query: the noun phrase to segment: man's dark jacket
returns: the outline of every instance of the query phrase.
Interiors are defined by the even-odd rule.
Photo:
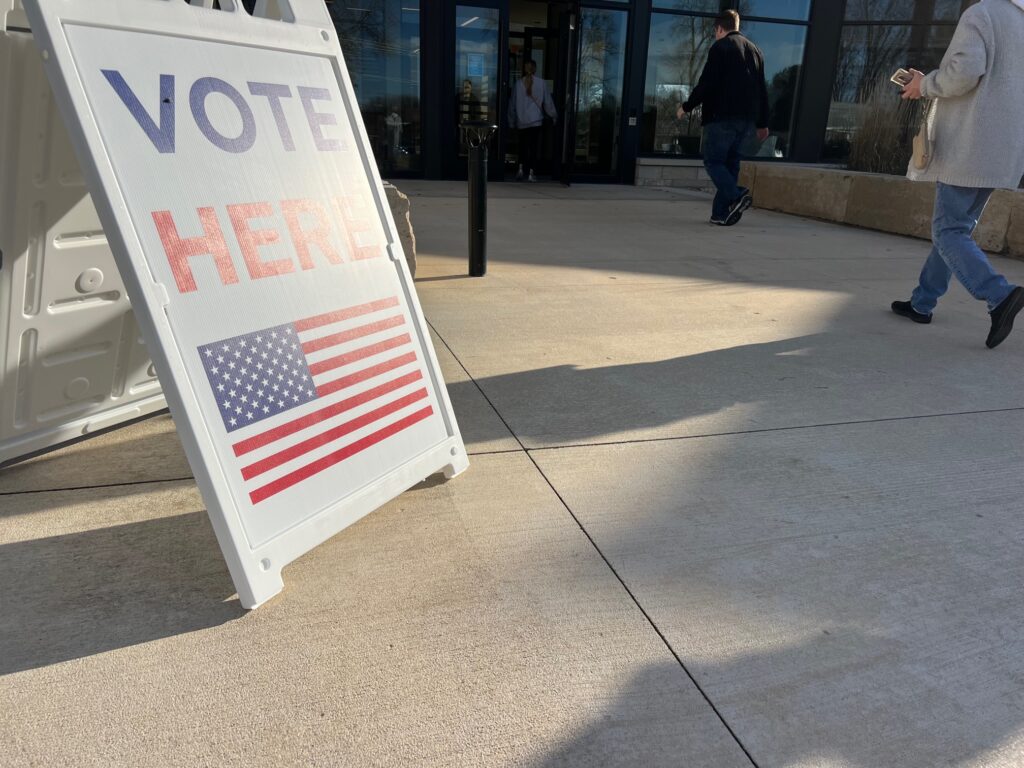
[[[714,122],[728,120],[747,120],[754,123],[757,128],[767,128],[769,113],[768,97],[764,73],[764,58],[758,47],[738,32],[732,32],[712,45],[705,66],[697,84],[682,107],[688,113],[698,106],[703,105],[702,122],[706,125]]]

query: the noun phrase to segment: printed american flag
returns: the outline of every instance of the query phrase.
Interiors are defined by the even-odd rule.
[[[421,422],[433,414],[426,387],[413,387],[424,378],[397,297],[390,297],[201,345],[197,348],[227,432],[238,440],[231,446],[253,505],[261,502]],[[359,439],[345,438],[362,430]]]

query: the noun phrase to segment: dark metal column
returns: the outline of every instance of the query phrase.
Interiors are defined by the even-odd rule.
[[[625,70],[623,105],[625,125],[621,138],[618,175],[620,183],[635,184],[637,158],[640,150],[641,129],[643,118],[645,81],[651,18],[651,5],[647,2],[632,3],[628,27],[627,48],[628,53]]]
[[[846,4],[845,0],[815,0],[812,7],[807,46],[802,74],[802,86],[797,111],[793,123],[793,152],[790,160],[798,162],[815,163],[821,160],[832,97],[832,93],[842,33],[842,26]]]
[[[424,177],[428,179],[444,179],[443,160],[444,138],[442,132],[442,121],[435,116],[451,115],[454,120],[454,103],[449,104],[448,99],[453,99],[453,88],[443,87],[453,81],[453,76],[445,70],[446,54],[451,43],[445,23],[445,4],[440,2],[422,2],[421,7],[421,118]]]

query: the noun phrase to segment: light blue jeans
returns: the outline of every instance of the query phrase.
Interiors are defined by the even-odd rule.
[[[932,230],[933,248],[921,272],[918,286],[911,296],[911,305],[916,312],[931,315],[940,297],[947,292],[953,273],[975,299],[986,301],[989,313],[1008,297],[1014,287],[1001,275],[994,271],[985,254],[976,243],[972,236],[993,190],[958,187],[939,183],[937,187]]]

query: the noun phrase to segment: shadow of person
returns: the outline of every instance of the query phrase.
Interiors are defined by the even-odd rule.
[[[245,614],[237,599],[229,599],[235,591],[205,511],[194,511],[186,514],[0,545],[0,676],[223,624]],[[21,504],[22,514],[42,513],[44,509]]]
[[[571,713],[572,720],[588,722],[540,759],[526,764],[530,768],[696,768],[736,768],[753,766],[751,762],[682,668],[673,661],[646,665],[617,690],[587,699],[588,711]]]
[[[450,384],[448,389],[456,402],[470,395],[459,390],[479,387],[529,447],[583,443],[601,438],[614,440],[665,436],[650,430],[689,419],[691,433],[709,433],[721,430],[709,420],[703,426],[698,420],[739,405],[774,402],[769,410],[783,425],[783,415],[801,414],[809,398],[837,397],[852,381],[843,378],[852,365],[827,342],[829,334],[823,333],[764,343],[743,345],[659,361],[592,367],[561,365]],[[772,419],[761,416],[747,428],[762,428]],[[496,433],[478,439],[496,439],[504,435]],[[785,426],[793,425],[793,418],[785,418]]]
[[[1021,713],[996,696],[985,697],[986,679],[977,675],[979,662],[944,666],[939,675],[922,676],[929,660],[907,664],[897,640],[847,627],[820,631],[788,645],[701,663],[691,662],[688,668],[717,710],[717,715],[678,663],[665,662],[644,667],[613,696],[602,700],[598,712],[588,713],[590,723],[534,765],[544,768],[630,767],[816,766],[930,768],[939,765],[980,764],[1020,729]],[[714,656],[715,647],[703,649],[702,657]]]

